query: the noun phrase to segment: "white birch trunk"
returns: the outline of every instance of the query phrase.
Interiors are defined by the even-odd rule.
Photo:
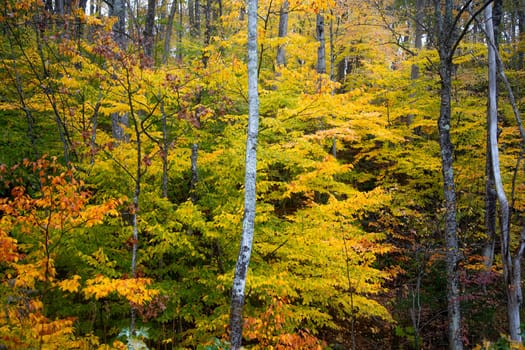
[[[245,182],[245,203],[241,244],[237,261],[233,283],[230,316],[230,333],[231,349],[236,350],[240,349],[242,341],[242,326],[243,322],[242,315],[247,272],[250,260],[253,242],[256,199],[256,149],[257,145],[259,116],[258,79],[257,28],[257,10],[258,4],[257,0],[248,0],[248,96],[249,108],[248,127],[246,149]]]
[[[489,88],[488,133],[489,131],[490,149],[491,161],[496,191],[500,209],[500,222],[501,238],[502,260],[504,272],[504,278],[507,296],[507,310],[510,338],[515,341],[521,342],[520,319],[520,307],[522,298],[521,283],[521,268],[520,259],[513,259],[510,244],[509,206],[502,182],[499,159],[497,132],[498,121],[497,120],[497,64],[495,48],[492,8],[492,4],[486,7],[485,12],[486,35],[489,42],[488,47],[488,58],[489,72],[488,76]]]

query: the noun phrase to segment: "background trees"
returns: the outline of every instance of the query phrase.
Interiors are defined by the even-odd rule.
[[[246,10],[239,1],[116,1],[62,2],[4,1],[1,15],[0,74],[6,86],[0,96],[1,215],[0,226],[3,316],[0,320],[0,339],[5,346],[119,347],[125,343],[158,348],[196,348],[200,346],[225,346],[229,333],[229,305],[242,219],[248,98]],[[486,248],[495,245],[486,204],[493,190],[486,164],[487,41],[483,28],[483,2],[441,2],[259,1],[257,72],[260,92],[257,179],[257,211],[253,252],[246,285],[243,345],[252,348],[402,348],[471,347],[509,333],[503,295],[507,292],[500,248],[492,261]],[[506,87],[500,83],[497,127],[501,184],[509,199],[508,238],[514,242],[522,232],[523,187],[522,140]],[[522,110],[522,4],[515,1],[497,5],[499,54],[516,97],[516,110]],[[455,196],[444,196],[440,173]],[[447,339],[447,324],[455,326]]]

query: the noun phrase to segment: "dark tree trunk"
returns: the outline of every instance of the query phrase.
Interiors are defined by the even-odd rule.
[[[278,36],[280,38],[284,38],[287,36],[288,26],[288,15],[289,7],[288,0],[285,0],[282,5],[280,9],[279,21]],[[286,57],[285,44],[281,43],[278,47],[277,51],[276,62],[278,66],[286,66]]]
[[[445,203],[445,227],[444,225],[446,260],[447,290],[448,331],[449,345],[450,350],[463,350],[462,337],[459,278],[459,267],[460,255],[457,228],[457,207],[453,163],[453,145],[451,141],[451,111],[452,89],[452,73],[453,69],[452,58],[454,53],[455,31],[452,15],[453,11],[453,0],[446,0],[444,9],[436,5],[436,14],[438,45],[438,51],[440,60],[439,71],[441,81],[440,100],[440,113],[438,122],[439,140],[441,155],[443,182],[443,190]]]
[[[144,52],[146,56],[152,59],[153,58],[154,44],[154,30],[155,20],[156,4],[157,0],[148,0],[147,12],[145,20],[144,41]]]
[[[195,23],[193,29],[193,35],[197,37],[200,36],[201,26],[201,9],[200,0],[194,0],[194,13]]]
[[[317,59],[317,73],[322,74],[326,74],[326,61],[325,38],[325,29],[324,16],[319,13],[316,17],[316,33],[317,39],[319,43]]]

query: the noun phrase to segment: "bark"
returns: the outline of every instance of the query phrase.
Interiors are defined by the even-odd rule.
[[[167,120],[167,116],[164,107],[164,101],[161,101],[160,105],[162,130],[162,153],[161,155],[163,168],[162,177],[162,198],[168,198],[168,152],[169,144],[168,135]]]
[[[489,74],[489,99],[488,122],[492,171],[500,210],[500,221],[502,260],[504,274],[504,278],[507,296],[507,311],[509,331],[511,339],[521,343],[520,318],[520,308],[522,300],[521,281],[521,255],[514,259],[512,256],[510,241],[509,204],[505,193],[501,176],[498,145],[497,132],[498,125],[497,118],[497,62],[495,50],[496,48],[494,35],[492,5],[488,5],[485,10],[485,17],[486,33],[489,41],[488,50]]]
[[[279,19],[278,38],[284,38],[287,36],[288,28],[288,19],[289,5],[288,0],[285,0],[280,8]],[[278,66],[286,66],[286,55],[285,44],[281,43],[278,47],[277,51],[276,62]]]
[[[163,54],[162,61],[163,64],[167,63],[168,57],[170,55],[171,39],[172,32],[173,28],[174,20],[175,15],[178,4],[178,0],[174,0],[172,3],[169,14],[168,18],[168,22],[166,26],[166,29],[164,45],[164,50]]]
[[[184,29],[183,22],[183,2],[181,1],[180,0],[178,9],[179,19],[177,31],[177,51],[176,55],[179,62],[182,62],[182,57],[183,59],[182,52],[182,47],[183,27]]]
[[[128,84],[127,89],[129,110],[129,116],[133,123],[133,128],[136,139],[136,166],[134,178],[134,182],[135,186],[133,198],[131,218],[132,222],[132,250],[131,273],[133,278],[137,278],[137,270],[138,248],[139,241],[138,226],[138,216],[140,207],[139,206],[141,190],[142,168],[142,148],[141,135],[138,117],[135,112],[132,97],[133,92],[129,83],[129,75],[127,78]],[[136,309],[134,305],[131,308],[130,333],[134,334],[136,323]]]
[[[450,350],[459,350],[463,349],[461,329],[461,317],[460,298],[459,277],[458,268],[460,257],[457,228],[457,207],[453,163],[453,147],[450,134],[451,122],[452,76],[452,59],[455,46],[454,39],[454,27],[452,15],[453,0],[446,0],[443,15],[440,8],[436,6],[437,23],[438,29],[437,34],[439,38],[438,47],[440,60],[439,69],[441,82],[440,99],[440,114],[438,122],[439,138],[441,155],[445,206],[445,229],[447,292],[448,329],[449,346]]]
[[[154,30],[155,20],[156,4],[157,0],[148,0],[147,11],[145,20],[144,41],[144,52],[147,57],[153,58],[154,44]]]
[[[195,0],[194,3],[194,15],[195,23],[192,31],[193,35],[197,37],[200,36],[201,24],[201,16],[200,18],[201,13],[201,9],[200,0]]]
[[[524,40],[525,34],[525,0],[515,0],[517,11],[518,34],[518,42]],[[523,50],[518,50],[516,68],[520,70],[524,68],[524,62],[525,54]]]
[[[64,15],[64,0],[56,0],[55,3],[55,13],[59,14],[60,15]]]
[[[192,145],[191,154],[191,175],[192,173],[190,184],[190,198],[193,204],[197,202],[197,198],[195,190],[197,185],[198,179],[198,145],[199,144],[195,143]]]
[[[101,105],[102,98],[102,94],[103,93],[99,92],[99,96],[93,112],[92,123],[92,130],[90,142],[90,148],[91,146],[90,155],[90,165],[93,165],[95,160],[96,146],[97,129],[98,125],[98,120],[99,112]]]
[[[206,0],[205,13],[204,11],[205,19],[204,42],[205,47],[209,45],[211,41],[212,29],[212,23],[211,25],[212,17],[212,0]],[[206,50],[202,55],[202,60],[204,67],[206,67],[209,59],[209,54]]]
[[[78,7],[84,11],[85,13],[86,11],[87,0],[79,0]]]
[[[319,13],[316,18],[316,36],[319,43],[317,59],[317,73],[322,74],[326,74],[326,60],[325,39],[324,16]]]
[[[235,271],[232,292],[230,315],[230,334],[231,350],[237,350],[241,348],[243,319],[242,314],[245,296],[245,289],[247,272],[250,260],[253,242],[256,201],[256,162],[259,115],[258,78],[257,71],[258,67],[257,50],[257,0],[249,0],[248,5],[248,91],[249,113],[246,152],[245,187],[244,202],[245,200],[241,243]]]
[[[489,271],[493,263],[494,257],[495,243],[497,235],[497,212],[496,203],[497,199],[496,194],[492,169],[490,139],[488,132],[487,137],[486,155],[487,154],[486,164],[485,201],[485,230],[486,238],[483,244],[482,253],[486,270]]]
[[[451,103],[451,91],[452,63],[450,59],[440,63],[441,85],[442,83],[441,92],[440,115],[438,123],[444,186],[445,212],[445,230],[447,277],[447,293],[449,332],[449,345],[450,349],[458,350],[463,348],[461,340],[461,323],[459,279],[458,266],[460,253],[458,243],[456,212],[456,194],[454,181],[453,158],[453,146],[450,139]]]
[[[424,6],[425,0],[416,0],[415,7],[416,5],[415,26],[415,35],[414,46],[417,53],[422,47],[422,41],[424,30],[423,24],[424,16]],[[418,79],[420,71],[418,64],[413,64],[411,68],[411,79],[414,80]]]
[[[113,138],[119,141],[125,141],[129,138],[125,131],[124,127],[129,127],[129,115],[126,113],[122,114],[116,113],[112,113],[111,115],[112,129],[112,134]]]
[[[110,6],[109,16],[114,16],[118,18],[114,25],[112,30],[113,30],[114,39],[117,43],[121,49],[125,49],[126,45],[126,8],[124,0],[113,0]]]
[[[193,35],[193,29],[195,26],[195,8],[194,1],[192,0],[188,0],[187,5],[188,9],[189,27],[191,28],[191,32]]]

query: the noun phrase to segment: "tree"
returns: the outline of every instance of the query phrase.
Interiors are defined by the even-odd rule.
[[[288,19],[289,5],[288,0],[284,0],[281,6],[279,14],[279,22],[278,37],[283,39],[287,36],[288,26]],[[286,57],[285,44],[281,43],[278,47],[277,51],[276,60],[277,66],[286,66]]]
[[[257,34],[257,16],[258,4],[257,0],[250,0],[248,4],[248,99],[249,106],[248,125],[246,146],[244,212],[241,243],[234,276],[232,292],[230,318],[230,329],[231,349],[236,350],[241,349],[243,320],[242,313],[244,303],[245,295],[246,278],[252,251],[256,210],[256,185],[257,145],[259,117],[258,75]]]

